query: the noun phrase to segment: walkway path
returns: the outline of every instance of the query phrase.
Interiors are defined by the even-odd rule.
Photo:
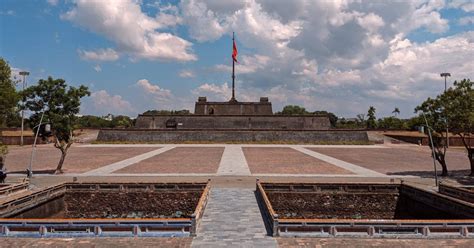
[[[242,188],[217,188],[213,187],[210,194],[210,198],[205,210],[201,224],[200,224],[197,237],[193,239],[192,247],[272,247],[277,247],[276,240],[267,235],[263,220],[254,193],[254,189]]]
[[[387,175],[371,170],[362,167],[357,165],[340,160],[320,153],[306,149],[300,146],[292,146],[292,148],[303,153],[311,156],[326,162],[342,168],[352,172],[358,175],[360,175],[370,177],[386,177]]]
[[[226,145],[219,167],[217,174],[220,175],[251,175],[247,162],[240,145]]]

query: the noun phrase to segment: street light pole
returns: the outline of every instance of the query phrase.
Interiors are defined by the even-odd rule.
[[[446,147],[449,147],[449,139],[448,120],[448,113],[446,112],[445,120],[446,128]],[[439,74],[442,78],[443,76],[445,80],[445,88],[444,92],[446,93],[447,89],[447,77],[449,77],[452,75],[449,73],[445,73],[447,72]],[[446,110],[446,105],[449,103],[445,103],[445,108]]]
[[[21,111],[21,134],[20,145],[23,146],[24,140],[24,109],[24,104],[23,102],[23,107]],[[18,73],[22,76],[23,76],[23,79],[22,90],[25,90],[26,82],[26,76],[30,75],[28,74],[30,73],[26,71],[22,71]]]

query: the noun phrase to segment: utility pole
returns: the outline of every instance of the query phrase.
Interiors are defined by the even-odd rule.
[[[21,134],[20,145],[23,146],[24,140],[24,101],[22,107],[23,107],[21,111]],[[22,76],[23,76],[23,80],[22,89],[24,92],[26,85],[26,76],[30,75],[28,74],[30,73],[26,71],[22,71],[18,73]]]
[[[448,121],[448,113],[446,112],[445,120],[446,128],[446,147],[449,147],[449,138]],[[442,78],[443,76],[445,80],[445,88],[444,92],[446,93],[447,89],[447,77],[449,77],[452,75],[449,73],[445,73],[447,72],[439,74]],[[446,105],[449,103],[445,103],[445,108],[446,110]]]

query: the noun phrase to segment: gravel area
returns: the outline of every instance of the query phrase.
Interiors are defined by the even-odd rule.
[[[461,247],[466,248],[474,246],[474,240],[470,239],[393,239],[362,239],[352,238],[354,239],[346,238],[277,238],[278,246],[281,247],[291,248],[302,247],[315,247],[322,248],[320,247],[342,248],[353,247],[357,248],[374,247],[384,247],[391,248],[396,247],[405,248],[419,247],[417,248],[432,247]]]
[[[424,176],[432,173],[433,169],[433,162],[431,156],[431,150],[426,147],[407,146],[398,148],[391,147],[389,148],[374,148],[370,149],[358,148],[305,148],[307,149],[345,161],[369,169],[382,173],[392,175],[409,175]],[[447,160],[448,170],[459,173],[468,173],[469,168],[469,162],[466,153],[459,149],[450,149],[447,153]],[[441,170],[441,166],[438,165],[438,169]]]
[[[216,173],[225,147],[178,147],[158,155],[129,166],[115,172],[116,174],[125,173]]]
[[[248,164],[249,168],[252,173],[268,173],[291,174],[353,174],[353,173],[339,167],[330,164],[290,148],[284,147],[243,147],[242,149]]]
[[[2,247],[49,247],[99,247],[111,247],[115,248],[128,247],[167,247],[180,248],[191,247],[192,238],[189,237],[185,238],[154,238],[150,237],[144,238],[104,238],[99,238],[2,238]]]
[[[160,148],[158,147],[82,147],[73,145],[69,150],[63,165],[63,171],[66,173],[79,173],[88,171],[94,169],[132,157]],[[34,173],[49,173],[55,169],[60,158],[60,151],[52,145],[41,145],[37,146],[33,168]],[[20,172],[24,173],[29,164],[32,150],[31,146],[17,147],[9,147],[9,152],[6,159],[6,168],[9,173]]]

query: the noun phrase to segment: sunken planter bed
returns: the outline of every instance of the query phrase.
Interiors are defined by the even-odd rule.
[[[44,189],[28,195],[11,200],[0,205],[0,217],[1,236],[52,237],[125,236],[166,236],[170,237],[195,236],[209,195],[210,183],[205,183],[66,183]]]
[[[401,238],[442,238],[453,237],[474,238],[474,204],[420,188],[404,183],[326,183],[300,184],[262,183],[257,181],[256,195],[267,227],[273,236],[355,237]]]

